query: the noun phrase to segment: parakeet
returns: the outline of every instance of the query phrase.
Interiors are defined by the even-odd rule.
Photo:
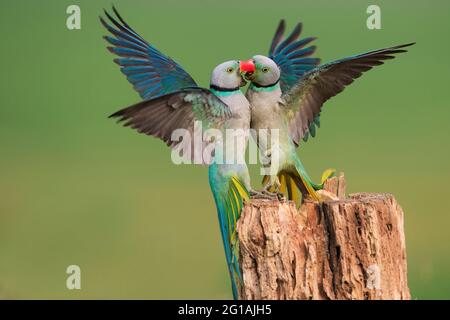
[[[246,77],[251,83],[245,95],[251,104],[251,128],[257,131],[261,129],[278,129],[278,144],[271,146],[271,136],[258,135],[256,139],[259,147],[263,153],[271,158],[272,173],[264,177],[263,183],[266,190],[279,191],[298,203],[300,195],[298,189],[303,195],[308,194],[318,201],[320,198],[316,191],[323,186],[312,182],[305,170],[296,152],[301,140],[306,141],[309,136],[315,136],[316,129],[320,124],[319,118],[322,106],[324,102],[339,93],[348,85],[365,72],[376,66],[383,64],[384,60],[393,59],[395,54],[405,52],[404,48],[409,46],[413,43],[386,48],[348,57],[318,66],[321,60],[311,57],[317,47],[309,45],[315,38],[311,37],[299,39],[302,27],[300,23],[296,26],[290,35],[282,41],[286,23],[282,20],[277,29],[269,50],[269,56],[255,55],[252,59],[255,65],[255,72],[247,72]],[[331,169],[324,172],[322,182],[335,172]]]
[[[213,70],[209,89],[198,87],[192,78],[181,66],[148,43],[129,26],[113,7],[119,22],[106,12],[107,17],[115,27],[111,26],[101,18],[101,22],[112,35],[104,37],[112,46],[107,49],[120,57],[115,61],[141,96],[145,100],[115,113],[110,116],[139,132],[159,138],[172,148],[178,149],[184,141],[172,141],[171,136],[175,129],[186,129],[193,137],[195,128],[195,121],[201,121],[204,129],[215,129],[223,131],[227,129],[242,129],[245,133],[250,127],[250,114],[249,103],[239,88],[246,84],[241,72],[254,72],[253,63],[232,60],[220,64]],[[241,277],[238,261],[238,244],[236,234],[236,222],[239,218],[244,201],[248,199],[251,188],[247,165],[238,161],[222,163],[213,161],[209,166],[209,182],[216,205],[227,264],[231,279],[234,298],[238,298]],[[219,138],[214,143],[214,159],[226,156],[226,141]],[[249,138],[245,137],[244,143],[236,153],[244,153]],[[201,151],[203,155],[208,145],[204,140]],[[194,151],[189,155],[194,161]]]

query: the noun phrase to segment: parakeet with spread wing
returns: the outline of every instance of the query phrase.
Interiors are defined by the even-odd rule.
[[[258,135],[256,138],[258,146],[271,161],[271,172],[263,178],[263,183],[266,190],[281,192],[287,195],[289,199],[299,202],[300,197],[299,190],[304,195],[308,194],[317,200],[321,200],[316,190],[321,189],[324,181],[335,172],[331,169],[326,170],[322,176],[322,184],[313,183],[304,168],[295,150],[302,140],[306,142],[309,136],[314,137],[320,124],[319,117],[323,105],[327,100],[341,92],[344,88],[373,67],[383,64],[384,60],[393,59],[395,54],[406,52],[404,48],[409,46],[413,43],[386,48],[348,57],[325,64],[319,66],[320,59],[311,57],[317,47],[309,44],[316,38],[310,37],[299,39],[302,27],[301,22],[296,26],[290,35],[282,40],[286,23],[282,20],[277,29],[269,50],[269,57],[257,55],[252,58],[255,65],[255,72],[246,72],[246,77],[251,83],[246,94],[251,106],[251,128],[257,131],[263,129],[278,129],[278,143],[273,144],[270,136]]]
[[[188,73],[173,60],[156,49],[135,32],[121,17],[115,8],[113,9],[118,21],[105,11],[111,25],[101,18],[102,25],[113,35],[104,37],[111,46],[107,48],[119,57],[115,61],[140,95],[145,100],[115,113],[110,116],[141,133],[159,138],[172,148],[178,149],[184,141],[172,141],[171,136],[175,129],[186,129],[193,137],[195,128],[195,121],[200,121],[205,129],[239,129],[248,130],[250,125],[250,114],[249,103],[239,88],[246,83],[241,73],[254,71],[254,64],[246,62],[230,61],[220,64],[213,70],[209,89],[199,87]],[[247,165],[236,161],[231,163],[219,163],[213,161],[209,166],[209,182],[216,204],[223,243],[232,284],[233,296],[237,298],[241,280],[241,276],[238,261],[238,245],[236,235],[236,222],[239,218],[244,201],[249,198],[250,180]],[[219,138],[214,142],[214,159],[224,157],[223,145],[227,143]],[[244,154],[248,139],[246,138],[237,153]],[[201,152],[202,156],[208,145],[205,140]],[[194,151],[189,155],[194,160]]]

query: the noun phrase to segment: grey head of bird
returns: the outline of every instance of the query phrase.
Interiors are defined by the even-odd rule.
[[[245,78],[258,86],[264,87],[271,86],[275,84],[279,81],[281,72],[278,66],[273,60],[268,57],[261,55],[255,55],[251,60],[253,61],[255,68],[254,72],[245,72]]]
[[[243,72],[249,72],[254,71],[254,66],[252,62],[247,61],[243,61],[231,60],[222,63],[215,67],[212,73],[210,83],[211,88],[228,91],[238,90],[241,87],[246,85],[246,82],[243,76]]]

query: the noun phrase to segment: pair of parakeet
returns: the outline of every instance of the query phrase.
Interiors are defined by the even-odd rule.
[[[300,39],[301,26],[300,22],[289,35],[283,39],[285,24],[283,20],[279,24],[269,50],[269,57],[257,55],[247,61],[228,61],[220,64],[213,70],[209,89],[199,87],[189,74],[176,62],[153,47],[127,24],[113,6],[116,19],[105,11],[110,24],[100,17],[103,26],[112,34],[104,37],[111,46],[107,48],[119,57],[115,60],[129,81],[139,93],[143,101],[110,115],[141,133],[162,139],[169,147],[178,148],[181,142],[172,140],[172,131],[182,128],[194,134],[195,121],[201,121],[205,128],[245,130],[254,129],[258,132],[262,129],[266,133],[255,137],[259,150],[269,159],[270,173],[263,178],[263,192],[254,191],[251,186],[247,165],[238,161],[222,163],[212,162],[209,166],[209,182],[216,204],[227,263],[231,279],[233,295],[237,299],[243,281],[238,262],[239,256],[236,232],[236,223],[239,218],[244,202],[251,196],[270,196],[271,192],[282,192],[287,198],[299,202],[302,194],[320,200],[316,190],[322,188],[322,183],[333,171],[326,171],[320,184],[313,183],[304,168],[296,152],[298,145],[315,134],[323,104],[372,67],[383,64],[383,60],[392,59],[396,53],[406,52],[403,48],[412,44],[397,46],[352,56],[322,65],[319,59],[311,57],[317,47],[309,44],[316,38],[311,37]],[[224,142],[219,139],[214,144],[214,157],[223,156]],[[246,84],[244,77],[251,82],[246,95],[239,89]],[[237,152],[243,154],[248,141],[245,137],[245,142]],[[277,130],[277,143],[273,143],[272,130]]]

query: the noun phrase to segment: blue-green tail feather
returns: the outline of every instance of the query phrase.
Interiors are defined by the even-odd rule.
[[[211,166],[209,171],[209,177],[211,189],[214,197],[217,209],[222,239],[232,286],[232,290],[234,299],[238,299],[239,295],[239,291],[242,281],[242,277],[239,265],[239,250],[236,232],[236,223],[240,216],[243,206],[244,200],[249,198],[248,192],[241,182],[234,176],[225,177],[223,176],[217,177],[217,168]]]

